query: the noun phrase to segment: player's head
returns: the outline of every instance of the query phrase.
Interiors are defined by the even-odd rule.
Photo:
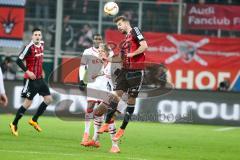
[[[122,33],[126,34],[127,33],[129,28],[130,28],[130,23],[128,19],[124,16],[120,16],[116,17],[113,21],[117,26],[118,30]]]
[[[108,59],[109,55],[111,50],[110,49],[107,45],[108,44],[102,43],[100,43],[99,46],[98,50],[101,58],[104,59]]]
[[[96,48],[98,48],[100,43],[103,43],[103,40],[101,35],[99,34],[94,34],[93,37],[93,46]]]
[[[32,40],[35,44],[39,44],[42,39],[42,34],[40,29],[38,28],[34,28],[32,31]]]

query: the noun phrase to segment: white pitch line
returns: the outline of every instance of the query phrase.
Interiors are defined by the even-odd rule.
[[[73,156],[80,157],[83,155],[79,154],[65,153],[61,153],[47,152],[49,153],[44,152],[30,151],[26,151],[22,150],[24,151],[16,150],[6,150],[0,149],[0,152],[18,153],[25,154],[31,154],[46,155],[51,155],[66,156]],[[121,158],[129,160],[148,160],[146,159],[140,158],[124,157],[114,157],[110,156],[96,155],[91,154],[91,156],[93,156],[98,158],[100,157],[110,159],[117,159]]]
[[[215,129],[215,131],[219,131],[220,132],[232,130],[239,128],[237,127],[223,127],[225,128],[221,128]]]

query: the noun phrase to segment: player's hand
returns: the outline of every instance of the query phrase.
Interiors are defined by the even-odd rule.
[[[84,91],[86,87],[86,85],[82,79],[79,84],[79,89],[82,91]]]
[[[26,72],[28,76],[31,80],[35,80],[36,79],[36,75],[32,72],[28,70]]]
[[[128,53],[127,56],[129,58],[136,56],[135,55],[135,53]]]
[[[0,104],[1,104],[5,107],[6,107],[8,103],[8,99],[6,95],[7,94],[1,94],[0,97]]]

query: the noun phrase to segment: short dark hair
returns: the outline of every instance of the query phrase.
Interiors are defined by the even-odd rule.
[[[38,28],[34,28],[32,31],[32,33],[37,32],[35,31],[40,31],[42,30]]]
[[[124,16],[119,16],[115,18],[114,18],[113,22],[116,23],[121,20],[124,21],[128,21],[129,23],[129,20]]]
[[[93,38],[96,36],[102,36],[98,33],[94,33],[96,34],[93,34]]]
[[[99,37],[103,38],[102,35],[99,34],[99,33],[95,33],[97,34],[94,34],[92,38],[94,39],[95,37]]]

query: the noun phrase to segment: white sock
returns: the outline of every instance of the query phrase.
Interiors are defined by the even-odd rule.
[[[104,117],[102,116],[94,116],[94,133],[93,140],[95,141],[99,141],[99,134],[97,133],[101,126],[103,122]]]
[[[85,132],[84,130],[85,133],[89,134],[90,131],[91,121],[93,115],[92,111],[91,113],[85,113]]]
[[[116,133],[116,129],[115,122],[111,123],[109,125],[109,133],[111,138],[112,144],[112,146],[118,146],[118,142],[113,141],[112,139]]]

